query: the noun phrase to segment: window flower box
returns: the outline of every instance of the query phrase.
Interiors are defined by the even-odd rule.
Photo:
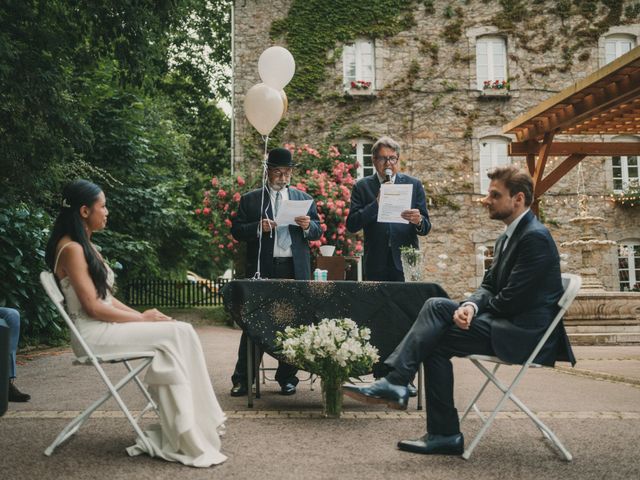
[[[352,81],[350,82],[350,86],[351,90],[369,90],[372,84],[372,82],[360,80],[355,80],[357,81]]]
[[[511,96],[510,87],[510,83],[505,80],[497,80],[493,81],[487,80],[483,82],[483,88],[481,91],[480,96],[483,97],[493,98],[498,97],[507,98]]]
[[[351,96],[372,97],[376,95],[372,82],[360,80],[355,80],[357,81],[352,81],[345,85],[345,96]]]

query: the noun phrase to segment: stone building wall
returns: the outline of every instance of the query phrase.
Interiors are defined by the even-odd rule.
[[[416,2],[413,27],[388,38],[375,38],[375,95],[344,95],[342,84],[343,66],[339,50],[328,52],[328,59],[337,52],[335,64],[327,69],[317,100],[290,101],[283,141],[319,145],[329,139],[375,138],[389,134],[402,144],[402,171],[420,179],[432,200],[445,198],[448,204],[429,208],[434,230],[420,243],[427,259],[425,267],[426,279],[440,282],[455,298],[476,287],[483,275],[477,247],[492,244],[504,228],[500,222],[490,221],[480,205],[479,160],[480,139],[489,135],[502,136],[502,126],[551,96],[599,68],[603,54],[602,42],[594,40],[579,59],[576,51],[571,65],[566,65],[566,52],[562,49],[561,32],[582,18],[560,19],[556,14],[541,15],[537,31],[529,32],[529,39],[503,32],[490,22],[502,8],[497,1],[472,0],[459,3],[464,12],[462,34],[453,44],[445,40],[442,35],[447,21],[441,14],[451,2],[437,0],[432,3],[435,13],[428,13],[424,2]],[[235,2],[235,73],[235,165],[244,169],[256,168],[260,159],[245,156],[246,144],[259,145],[259,139],[243,116],[242,103],[246,91],[259,80],[257,63],[260,53],[269,46],[284,42],[270,40],[269,31],[272,21],[287,17],[291,0],[247,0]],[[612,191],[611,159],[588,156],[581,164],[585,191],[590,195],[589,213],[606,218],[601,233],[610,239],[640,238],[640,207],[628,210],[613,206],[605,197]],[[493,33],[505,35],[508,48],[508,74],[512,79],[509,99],[482,99],[476,89],[475,40],[478,35]],[[542,209],[547,223],[558,244],[579,238],[582,232],[568,221],[577,214],[576,194],[580,185],[576,167],[543,197]],[[618,289],[616,249],[612,248],[602,256],[602,279],[608,289]],[[578,252],[569,253],[566,270],[575,271],[581,260]],[[640,25],[613,26],[611,31],[640,31]],[[558,2],[547,1],[543,4],[551,11]],[[541,46],[553,37],[554,45],[546,49]],[[547,172],[562,159],[551,159]],[[581,138],[585,141],[599,141],[599,137]],[[524,166],[524,160],[516,158],[513,162]],[[442,253],[448,256],[442,262],[438,258]]]

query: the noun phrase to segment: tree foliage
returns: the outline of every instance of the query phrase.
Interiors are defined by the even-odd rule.
[[[197,263],[204,275],[215,273],[213,263],[203,264],[198,252],[209,245],[208,233],[190,214],[192,202],[200,197],[203,180],[224,172],[229,156],[229,119],[216,105],[229,97],[230,25],[230,0],[117,0],[89,2],[78,0],[6,0],[0,4],[0,152],[0,203],[7,218],[28,212],[16,230],[2,232],[12,238],[2,242],[0,255],[17,265],[16,257],[33,259],[25,270],[9,269],[0,303],[23,307],[22,294],[38,296],[37,274],[45,267],[40,256],[34,254],[59,208],[62,185],[75,178],[90,179],[104,188],[110,211],[108,230],[95,238],[107,258],[121,266],[119,282],[144,273],[176,277]],[[47,312],[27,312],[25,319],[29,327],[46,323]]]

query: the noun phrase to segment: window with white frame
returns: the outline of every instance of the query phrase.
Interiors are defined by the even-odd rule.
[[[487,176],[487,172],[499,166],[509,165],[510,161],[508,154],[508,150],[509,140],[503,137],[484,137],[479,140],[479,164],[480,186],[480,193],[487,194],[490,181]]]
[[[494,244],[490,245],[482,245],[478,248],[479,252],[479,257],[482,263],[482,276],[484,276],[491,267],[494,259]]]
[[[374,69],[374,49],[373,42],[369,40],[358,40],[351,44],[345,45],[343,49],[344,81],[344,89],[362,89],[373,90],[375,86]]]
[[[481,243],[477,244],[476,253],[476,282],[477,286],[481,285],[488,270],[490,269],[493,262],[494,252],[494,248],[493,243],[488,242],[486,243]]]
[[[505,39],[497,36],[482,36],[477,39],[476,44],[476,63],[477,89],[482,91],[485,81],[495,82],[496,80],[501,81],[507,81],[507,48]]]
[[[640,291],[640,239],[620,240],[618,247],[618,261],[619,283],[621,291]]]
[[[605,64],[609,63],[628,52],[635,47],[636,43],[635,37],[631,35],[619,34],[611,35],[606,37],[604,42]]]
[[[640,181],[638,156],[612,156],[612,175],[614,192],[621,193],[626,190],[630,183],[632,184]],[[612,141],[639,142],[640,138],[631,136],[623,136],[619,137],[614,137]]]
[[[357,167],[357,178],[359,179],[373,174],[375,171],[372,160],[372,149],[373,143],[369,140],[365,139],[361,139],[356,142],[351,155]]]

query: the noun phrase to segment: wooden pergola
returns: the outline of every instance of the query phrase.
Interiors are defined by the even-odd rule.
[[[557,135],[605,135],[640,134],[640,47],[637,47],[585,78],[565,89],[504,126],[503,134],[515,134],[517,140],[509,145],[509,156],[525,156],[528,168],[534,180],[534,210],[537,210],[538,199],[574,167],[587,156],[619,156],[640,155],[640,142],[575,142],[553,141]],[[545,176],[545,167],[550,156],[565,157],[552,171]]]

